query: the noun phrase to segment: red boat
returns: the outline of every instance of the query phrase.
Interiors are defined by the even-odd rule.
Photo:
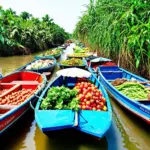
[[[45,75],[42,75],[38,73],[32,72],[15,72],[0,79],[0,135],[7,129],[15,122],[27,111],[30,106],[30,102],[32,102],[33,103],[36,99],[36,95],[39,95],[44,87],[45,87],[46,81],[47,81]]]

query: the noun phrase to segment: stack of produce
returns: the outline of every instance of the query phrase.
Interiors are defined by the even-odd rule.
[[[60,64],[66,66],[80,66],[84,65],[84,62],[80,59],[75,58],[71,58],[71,59],[61,61]]]
[[[76,46],[74,48],[74,52],[77,53],[84,53],[89,52],[89,48],[83,48]]]
[[[38,69],[47,67],[53,64],[54,63],[54,59],[42,59],[44,60],[41,59],[39,60],[37,60],[29,65],[25,68],[27,70]]]
[[[54,56],[54,57],[60,54],[61,52],[61,50],[59,49],[54,49],[49,51],[48,51],[43,55],[46,56],[50,56],[48,55],[53,56]]]
[[[145,87],[145,86],[139,83],[131,82],[124,82],[123,84],[116,86],[115,87],[123,94],[129,98],[133,100],[147,100],[148,98],[148,91]]]
[[[79,108],[83,110],[92,110],[103,111],[107,111],[106,103],[106,99],[102,96],[102,93],[98,90],[96,86],[88,81],[83,81],[85,82],[80,82],[76,83],[75,89],[79,90],[78,91],[78,96],[77,96],[80,100]]]
[[[74,54],[69,54],[68,57],[77,57],[82,58],[90,56],[92,54],[82,53],[72,53]]]
[[[61,110],[61,109],[65,110],[70,109],[74,110],[78,110],[79,99],[77,97],[76,99],[77,92],[78,94],[77,90],[74,89],[72,90],[66,87],[62,86],[60,87],[54,87],[50,88],[50,89],[47,93],[47,94],[46,98],[42,101],[41,105],[41,109],[44,110],[50,109],[53,110],[53,109],[57,110]]]
[[[29,98],[35,91],[36,90],[28,89],[24,89],[20,90],[16,92],[12,92],[12,93],[8,95],[3,98],[0,98],[0,105],[19,105]]]

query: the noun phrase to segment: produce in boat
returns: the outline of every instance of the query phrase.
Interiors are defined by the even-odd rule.
[[[60,54],[61,52],[61,50],[59,49],[54,49],[46,52],[45,53],[43,56],[50,56],[48,55],[53,56],[54,56],[54,57]]]
[[[146,100],[148,99],[148,95],[149,91],[145,88],[145,86],[139,83],[131,82],[125,82],[122,84],[114,87],[118,88],[116,89],[118,90],[126,96],[133,100]]]
[[[60,63],[61,65],[72,66],[80,66],[84,65],[84,62],[80,59],[76,58],[72,58],[70,59],[61,61]]]
[[[51,109],[51,110],[55,109],[59,110],[63,109],[64,110],[70,109],[74,110],[78,110],[79,99],[77,98],[76,97],[76,96],[78,92],[76,89],[72,89],[72,90],[66,87],[62,86],[60,87],[54,87],[50,88],[50,89],[47,94],[47,97],[44,99],[43,100],[40,107],[41,107],[42,110],[46,110]]]
[[[12,93],[8,95],[3,98],[0,98],[0,105],[7,105],[5,104],[10,105],[19,105],[29,98],[35,91],[36,90],[28,89],[24,89],[14,92],[12,92]]]
[[[43,59],[45,60],[40,59],[38,60],[37,60],[29,65],[25,68],[27,70],[38,69],[47,67],[53,64],[54,62],[54,60],[53,59],[49,60],[51,59]]]
[[[92,54],[82,53],[72,53],[74,54],[69,54],[68,57],[80,57],[78,58],[87,57],[91,55]]]
[[[84,53],[89,52],[89,48],[83,48],[76,46],[74,48],[74,52],[77,53]]]
[[[77,82],[75,88],[76,89],[78,90],[78,96],[76,96],[80,99],[79,108],[83,110],[92,110],[103,111],[107,111],[106,100],[103,96],[99,89],[92,83],[87,80],[86,82],[86,80],[83,82]]]

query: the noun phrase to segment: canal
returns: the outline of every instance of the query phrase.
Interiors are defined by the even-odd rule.
[[[110,98],[113,110],[113,121],[110,129],[104,138],[100,140],[93,138],[83,134],[79,134],[81,135],[76,137],[75,136],[55,139],[51,139],[42,133],[38,127],[34,119],[34,111],[31,109],[14,125],[5,133],[0,137],[0,150],[150,150],[150,126],[149,126],[141,120],[137,118],[117,104],[114,100]],[[21,66],[26,64],[33,60],[36,54],[32,55],[24,56],[0,57],[0,67],[2,70],[3,76],[10,73]],[[73,48],[69,47],[63,53],[60,59],[65,59],[68,53],[71,53],[72,49]],[[55,72],[60,68],[56,67],[54,72],[51,78],[51,81],[55,76]]]

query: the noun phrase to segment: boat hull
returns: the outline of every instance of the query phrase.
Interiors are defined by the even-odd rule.
[[[36,100],[37,99],[36,96],[40,95],[42,91],[45,86],[46,82],[47,81],[45,76],[38,73],[30,72],[15,72],[4,77],[0,80],[1,84],[7,85],[7,84],[11,86],[12,84],[13,86],[10,90],[8,89],[6,89],[10,92],[7,95],[11,94],[12,92],[17,91],[22,88],[35,90],[36,89],[35,93],[32,95],[22,103],[20,105],[13,107],[10,105],[0,105],[0,115],[1,113],[0,120],[0,135],[15,123],[30,107],[30,103],[34,103]],[[16,84],[20,84],[17,88],[17,86],[15,87],[14,85]],[[2,99],[5,95],[0,95]],[[36,81],[36,83],[33,82]],[[12,89],[14,90],[11,90]]]
[[[46,95],[48,89],[53,86],[60,86],[62,85],[72,88],[74,87],[77,81],[77,78],[75,78],[69,77],[65,78],[65,85],[63,81],[63,77],[59,77],[52,82],[47,87],[43,92],[36,106],[35,116],[37,124],[43,133],[49,133],[54,131],[58,131],[70,128],[76,129],[80,131],[98,138],[102,138],[106,133],[109,129],[112,121],[112,111],[109,99],[107,94],[105,90],[98,80],[94,75],[92,75],[89,80],[93,82],[98,88],[106,99],[107,105],[108,110],[104,112],[105,111],[96,111],[82,110],[77,113],[78,119],[78,123],[75,123],[75,118],[76,116],[74,111],[70,110],[40,110],[41,101]],[[91,129],[91,127],[95,127]],[[51,119],[46,119],[49,118]]]
[[[149,124],[150,124],[150,102],[147,101],[147,102],[142,103],[130,100],[130,99],[119,92],[115,87],[110,84],[106,77],[110,78],[109,74],[108,76],[107,74],[105,78],[101,72],[99,68],[98,70],[99,74],[99,79],[102,83],[111,96],[121,105],[126,109],[133,113],[135,115],[142,119]],[[131,73],[125,70],[120,68],[120,72],[121,71],[123,72],[122,77],[126,77],[125,76],[129,79],[133,78],[139,81],[147,81],[147,80]],[[113,74],[111,77],[114,81],[115,77],[115,75]],[[121,75],[119,74],[120,75],[116,77],[117,78]]]
[[[25,114],[30,107],[29,101],[28,103],[23,106],[15,111],[9,115],[7,115],[4,119],[0,119],[0,135],[10,127],[12,127],[10,126],[14,124],[12,123],[14,123]],[[35,98],[33,98],[32,103],[35,101]]]
[[[27,71],[31,71],[39,73],[50,72],[52,72],[54,69],[56,65],[56,59],[52,57],[49,57],[41,58],[40,57],[35,60],[29,63],[28,64],[17,69],[16,71],[20,71],[25,70],[26,67],[32,63],[39,59],[54,59],[54,63],[50,66],[43,68],[36,69],[26,70]]]

